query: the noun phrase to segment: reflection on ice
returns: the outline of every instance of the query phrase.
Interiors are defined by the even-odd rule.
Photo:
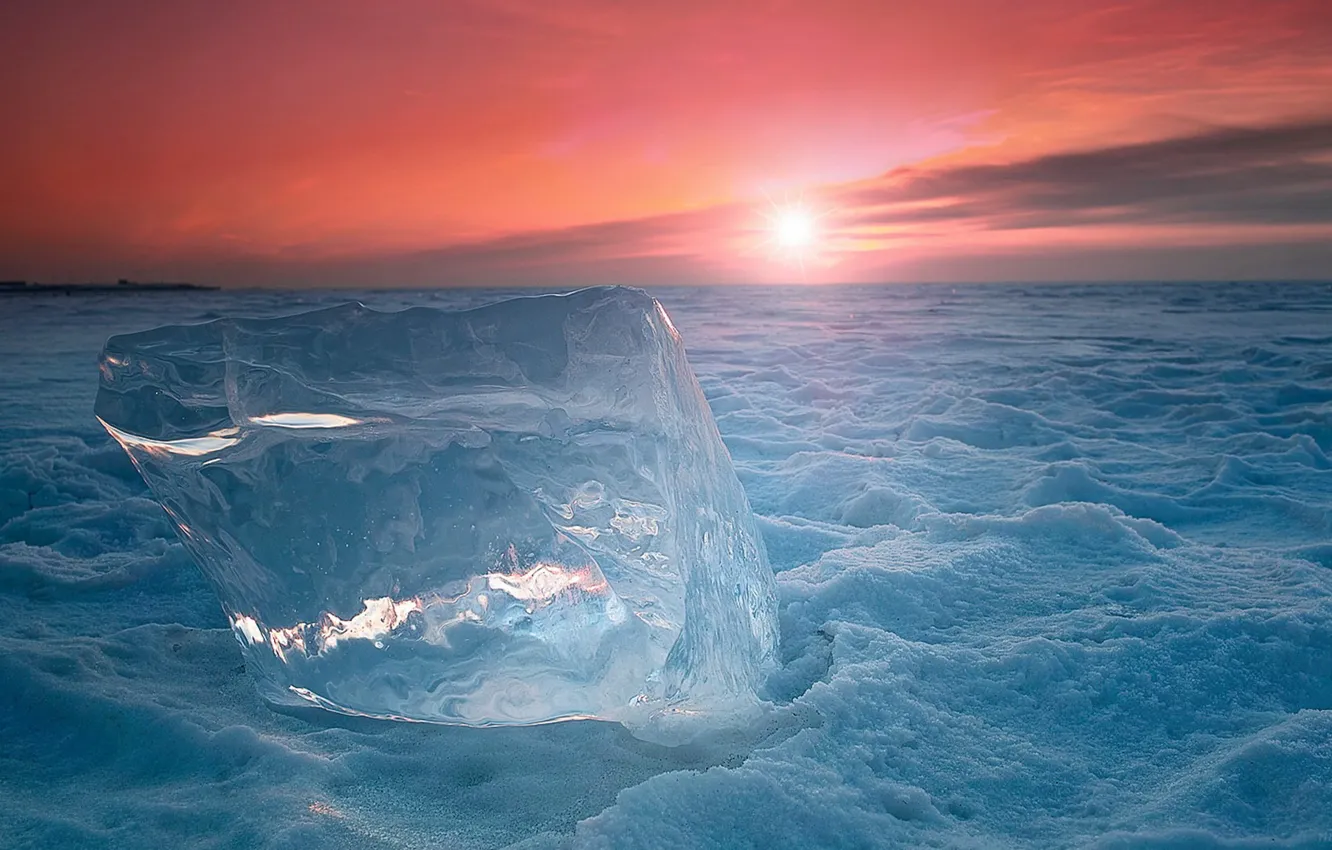
[[[288,650],[295,649],[307,655],[307,634],[316,646],[316,654],[335,648],[341,641],[353,639],[376,641],[390,634],[404,624],[411,613],[423,611],[422,601],[416,598],[397,600],[387,597],[363,600],[363,610],[349,619],[343,619],[330,612],[324,612],[318,627],[302,622],[290,627],[270,628],[266,640],[262,628],[254,618],[241,614],[232,618],[232,627],[252,645],[268,643],[277,657],[286,663]]]
[[[356,639],[375,640],[387,635],[404,622],[410,613],[422,611],[421,601],[415,598],[397,601],[385,597],[376,599],[364,600],[364,610],[348,620],[343,620],[330,613],[325,613],[320,630],[321,651],[334,648],[341,639]]]
[[[489,589],[506,592],[515,599],[529,601],[546,601],[561,593],[576,588],[592,594],[604,592],[609,588],[603,577],[593,575],[590,569],[571,569],[559,564],[539,563],[525,572],[515,574],[489,573],[484,576]]]
[[[301,622],[289,627],[265,628],[251,615],[232,616],[233,630],[250,645],[268,644],[277,658],[287,664],[292,650],[307,657],[327,653],[346,640],[365,640],[377,643],[405,627],[412,613],[424,615],[426,628],[412,628],[410,637],[448,647],[447,629],[464,622],[502,628],[509,625],[504,619],[507,606],[498,600],[505,595],[529,615],[563,597],[576,604],[577,598],[604,597],[600,610],[609,626],[623,622],[627,612],[596,567],[572,567],[544,560],[523,571],[486,573],[468,582],[464,591],[452,598],[436,594],[399,600],[383,597],[362,600],[363,610],[346,620],[331,612],[324,612],[317,625]]]
[[[347,427],[362,424],[362,420],[336,414],[305,413],[299,412],[287,412],[262,415],[250,418],[251,422],[262,426],[295,429],[326,429]]]
[[[239,442],[238,432],[235,428],[221,429],[200,437],[169,441],[152,439],[129,433],[116,428],[98,417],[99,421],[117,442],[133,456],[132,448],[152,454],[164,454],[188,456],[202,456],[228,448]]]
[[[99,422],[119,444],[133,455],[133,449],[152,454],[197,457],[215,453],[239,444],[241,438],[239,429],[232,427],[215,430],[203,436],[173,440],[152,439],[122,430],[97,417]],[[363,420],[335,414],[293,413],[269,414],[250,418],[249,422],[262,426],[290,429],[335,429],[363,424]]]
[[[291,628],[275,628],[269,631],[269,643],[275,655],[283,662],[287,662],[287,649],[293,648],[303,654],[307,652],[304,634],[304,623]]]
[[[233,629],[248,640],[251,645],[265,642],[262,630],[255,619],[246,615],[238,615],[232,618],[232,623]]]

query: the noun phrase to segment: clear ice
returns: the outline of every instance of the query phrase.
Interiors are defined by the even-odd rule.
[[[112,337],[103,351],[96,415],[129,454],[213,585],[265,698],[280,704],[311,704],[351,714],[484,726],[592,717],[616,721],[668,743],[679,717],[724,717],[756,704],[755,686],[776,655],[775,586],[751,511],[674,327],[660,304],[642,291],[615,287],[516,299],[460,313],[420,307],[388,314],[352,304],[276,319],[228,319]]]

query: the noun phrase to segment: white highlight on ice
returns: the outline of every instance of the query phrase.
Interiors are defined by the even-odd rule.
[[[322,613],[317,631],[304,621],[289,627],[271,628],[266,633],[254,618],[242,614],[233,619],[233,627],[253,645],[266,643],[280,660],[286,663],[292,650],[308,656],[313,648],[307,645],[307,634],[314,643],[314,654],[334,649],[343,641],[356,639],[374,641],[389,635],[404,624],[410,614],[438,606],[455,605],[474,594],[474,584],[469,582],[466,589],[456,597],[413,597],[401,600],[384,597],[363,600],[363,610],[347,620],[329,612]],[[526,571],[484,573],[472,581],[483,581],[485,590],[501,592],[518,601],[528,603],[528,610],[546,606],[563,594],[576,591],[591,595],[608,594],[609,584],[595,570],[585,567],[571,568],[559,563],[539,562]],[[492,602],[485,591],[475,594],[475,609],[463,609],[450,619],[434,622],[425,636],[427,640],[446,643],[445,629],[462,622],[482,622]],[[607,616],[612,623],[622,622],[626,615],[618,601],[607,609]]]
[[[263,426],[296,429],[327,429],[347,427],[361,424],[362,420],[341,415],[299,412],[284,412],[251,417],[250,422]]]
[[[235,428],[221,429],[200,437],[169,441],[157,440],[129,433],[116,428],[97,416],[98,420],[113,438],[128,451],[132,448],[152,454],[168,454],[186,456],[203,456],[230,447],[240,441]]]
[[[357,639],[374,640],[389,634],[406,620],[410,613],[423,611],[421,600],[414,598],[396,601],[389,597],[363,600],[364,610],[347,621],[328,612],[323,615],[320,631],[321,649],[333,649],[342,639]]]
[[[255,619],[247,615],[237,615],[231,620],[233,629],[245,637],[252,646],[264,642],[263,631]]]
[[[300,626],[291,628],[274,628],[269,631],[269,643],[276,656],[284,662],[287,662],[287,650],[294,647],[302,653],[306,653],[306,647],[303,630]]]
[[[516,599],[524,601],[548,601],[563,592],[576,588],[589,593],[600,593],[608,588],[604,579],[594,578],[591,569],[569,569],[563,565],[540,562],[527,571],[520,573],[488,573],[484,575],[489,589],[502,591]]]

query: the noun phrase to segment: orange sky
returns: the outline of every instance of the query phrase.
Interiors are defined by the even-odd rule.
[[[164,278],[233,285],[437,285],[478,283],[721,282],[948,279],[1332,276],[1332,7],[1326,2],[935,0],[928,2],[367,2],[83,2],[10,3],[0,7],[0,187],[0,278],[55,279]],[[818,247],[796,259],[772,251],[764,211],[797,198],[822,214]]]

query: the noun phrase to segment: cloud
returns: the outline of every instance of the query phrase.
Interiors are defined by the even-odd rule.
[[[826,272],[829,279],[879,279],[886,264],[921,275],[980,279],[1005,275],[1004,269],[1043,278],[1081,276],[1089,271],[1078,264],[1094,261],[1093,277],[1150,277],[1153,262],[1166,277],[1260,276],[1263,268],[1243,259],[1241,246],[1265,246],[1258,254],[1274,277],[1326,276],[1329,252],[1301,246],[1332,237],[1332,118],[1259,127],[1217,128],[1148,142],[1053,154],[1011,162],[903,167],[874,180],[826,189],[816,202],[837,208],[829,223],[830,241],[842,249],[841,262]],[[670,270],[651,279],[743,280],[745,275],[724,253],[744,244],[744,231],[755,214],[735,205],[695,212],[518,236],[420,254],[417,260],[441,268],[532,270],[569,269],[575,277],[595,269],[642,274],[652,267],[655,253]],[[995,254],[1009,256],[1000,269]]]
[[[1327,278],[1332,270],[1332,226],[1332,117],[1265,126],[1213,128],[1153,141],[979,164],[938,162],[897,169],[875,179],[809,192],[808,203],[835,211],[826,218],[827,257],[802,271],[766,255],[761,205],[727,204],[679,213],[517,233],[418,251],[331,257],[297,251],[247,256],[220,254],[130,268],[131,276],[209,281],[245,280],[258,285],[327,286],[574,285],[815,281],[1205,278]]]
[[[1332,251],[1317,247],[1332,242],[1332,118],[1260,127],[1219,128],[1153,141],[984,164],[929,164],[896,170],[872,180],[811,192],[810,204],[836,208],[827,221],[829,262],[800,271],[764,255],[761,209],[752,205],[724,205],[688,212],[509,235],[421,251],[357,258],[286,258],[220,261],[212,276],[274,284],[364,286],[660,284],[811,280],[915,280],[1327,277]]]
[[[1201,133],[1149,142],[1043,156],[1019,162],[939,168],[899,169],[878,180],[846,188],[835,196],[844,210],[839,222],[851,230],[879,225],[965,224],[990,230],[1122,224],[1332,224],[1332,118],[1258,128],[1220,128]]]
[[[779,274],[748,235],[758,195],[865,180],[903,163],[928,165],[834,192],[850,226],[902,227],[917,242],[1072,225],[1262,222],[1300,226],[1325,219],[1324,167],[1304,161],[1254,162],[1251,145],[1287,132],[1273,122],[1332,110],[1332,19],[1323,0],[1064,0],[948,0],[906,5],[857,0],[824,4],[503,0],[405,4],[395,13],[348,0],[302,5],[243,1],[244,13],[221,14],[207,4],[168,4],[141,15],[91,0],[0,5],[0,97],[11,119],[1,137],[0,276],[48,280],[163,276],[234,284],[393,278],[552,282],[626,273],[755,280]],[[1242,136],[1240,166],[1199,164],[1155,142],[1133,150],[1126,143],[1195,134],[1219,121],[1263,129]],[[830,274],[846,274],[864,244],[841,245],[847,256]],[[864,190],[871,205],[840,200]],[[1113,161],[1115,150],[1146,163]],[[493,232],[511,235],[457,244]]]
[[[517,285],[573,286],[605,283],[664,284],[701,281],[722,283],[740,279],[712,260],[709,249],[738,217],[734,206],[718,206],[692,212],[512,234],[417,251],[351,257],[285,256],[240,258],[220,256],[204,266],[181,270],[177,277],[203,276],[208,279],[245,279],[260,285],[411,287],[418,286]]]

